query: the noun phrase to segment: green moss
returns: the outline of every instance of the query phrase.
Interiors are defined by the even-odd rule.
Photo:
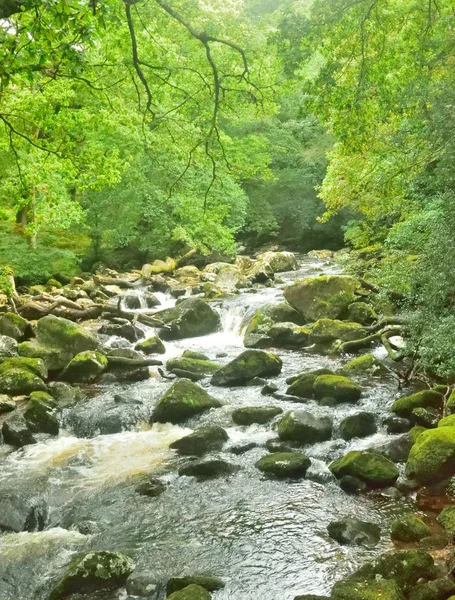
[[[166,590],[168,595],[183,589],[193,584],[202,587],[211,593],[225,587],[224,581],[216,577],[208,575],[192,575],[188,576],[178,577],[172,578],[168,581]]]
[[[60,378],[66,381],[73,382],[82,382],[87,383],[94,382],[104,371],[108,364],[108,359],[98,351],[88,351],[80,352],[71,360],[62,373]]]
[[[322,318],[315,322],[311,328],[310,337],[310,343],[322,344],[336,340],[348,341],[355,340],[365,337],[366,333],[362,325],[356,323]]]
[[[86,329],[70,320],[59,317],[49,315],[39,319],[37,327],[37,340],[40,345],[55,348],[62,349],[69,352],[74,356],[80,352],[97,349],[99,343],[96,337]]]
[[[216,451],[221,450],[225,442],[229,439],[225,430],[218,426],[214,425],[199,428],[192,433],[177,440],[170,445],[170,448],[177,451],[180,455],[190,455],[201,456],[210,451]]]
[[[311,464],[310,459],[301,453],[293,452],[278,452],[264,456],[256,463],[256,467],[262,472],[266,474],[282,478],[297,478],[304,477]]]
[[[270,328],[276,323],[291,322],[297,325],[305,325],[304,318],[296,310],[286,303],[281,303],[274,305],[268,305],[260,308],[253,316],[249,322],[245,334],[267,334]]]
[[[216,372],[220,368],[219,364],[207,360],[203,360],[185,357],[173,358],[166,363],[166,369],[180,377],[186,377],[194,381],[201,379]]]
[[[165,354],[166,350],[165,346],[161,339],[157,336],[153,336],[140,342],[135,345],[135,349],[142,352],[147,355],[152,354]]]
[[[440,514],[439,513],[438,520],[440,524],[451,534],[455,534],[455,506],[451,505],[444,508]]]
[[[403,542],[416,542],[425,537],[431,535],[431,530],[425,522],[419,517],[413,514],[409,514],[401,517],[392,523],[391,534],[392,539]]]
[[[415,443],[419,436],[425,431],[428,429],[422,426],[414,426],[409,432],[409,436],[412,442]]]
[[[370,451],[351,451],[343,457],[331,463],[328,467],[334,475],[339,479],[345,476],[350,476],[358,478],[369,486],[374,488],[387,487],[394,484],[400,474],[397,467],[389,460],[383,456]]]
[[[211,380],[212,385],[224,386],[227,385],[240,385],[255,377],[266,376],[274,376],[280,374],[282,367],[282,361],[278,356],[258,350],[246,350],[226,365],[215,372]]]
[[[232,412],[232,418],[235,424],[244,426],[248,426],[256,423],[259,424],[264,424],[269,422],[275,417],[283,412],[282,408],[266,406],[256,406],[252,407],[244,407],[237,409]]]
[[[371,354],[365,354],[355,358],[350,361],[344,366],[342,370],[344,374],[349,375],[353,375],[362,374],[368,372],[376,372],[381,373],[386,371],[381,364],[375,356]]]
[[[179,591],[175,592],[168,596],[167,600],[210,600],[211,596],[209,592],[203,587],[195,584],[192,584],[184,588]]]
[[[15,368],[11,368],[6,372],[0,373],[0,393],[4,393],[12,395],[27,395],[35,391],[46,391],[47,387],[43,380],[32,372],[25,369]]]
[[[364,438],[377,432],[377,427],[374,413],[362,412],[356,414],[347,416],[340,423],[340,436],[345,440],[349,440],[355,438]]]
[[[25,337],[29,329],[29,324],[27,320],[16,314],[8,312],[3,314],[0,319],[0,335],[4,335],[20,341]]]
[[[454,414],[455,414],[455,389],[448,398],[446,407],[449,413]]]
[[[378,316],[376,312],[373,307],[365,302],[354,302],[348,306],[348,316],[349,320],[355,322],[359,323],[363,325],[370,325],[378,319]]]
[[[24,417],[30,429],[34,433],[39,432],[48,433],[52,435],[57,435],[59,432],[59,423],[54,413],[55,413],[56,404],[52,397],[41,392],[36,392],[31,394],[30,400],[24,413]]]
[[[393,580],[384,579],[379,581],[359,582],[342,581],[337,583],[332,589],[331,599],[334,600],[404,600],[404,596],[397,583]]]
[[[336,375],[319,375],[314,382],[314,394],[317,399],[321,399],[325,397],[333,397],[338,402],[357,402],[361,396],[362,390],[360,386],[348,378]]]
[[[305,398],[313,398],[313,389],[314,383],[317,377],[324,374],[335,375],[330,369],[319,369],[314,371],[303,373],[295,377],[288,379],[287,382],[291,384],[287,389],[287,394]]]
[[[64,368],[71,359],[73,355],[70,349],[65,350],[42,345],[35,339],[21,343],[18,347],[18,354],[24,357],[41,359],[50,371],[56,371]]]
[[[182,379],[175,382],[171,387],[158,402],[154,410],[152,417],[152,421],[163,422],[180,423],[191,417],[206,411],[212,408],[220,407],[221,403],[210,395],[204,390],[194,383],[186,379]]]
[[[451,427],[455,427],[455,414],[452,414],[440,420],[438,424],[438,427],[445,427],[449,426]]]
[[[53,278],[51,278],[46,282],[46,286],[49,287],[57,288],[59,289],[63,287],[61,283],[57,280]]]
[[[331,439],[333,423],[331,419],[327,417],[317,417],[306,411],[302,410],[297,410],[286,413],[278,423],[277,429],[280,439],[284,441],[293,441],[305,444],[310,444],[325,441]]]
[[[0,364],[0,375],[8,372],[12,369],[18,369],[27,371],[43,379],[47,378],[48,373],[46,366],[42,360],[33,358],[16,357],[12,357],[7,359]]]
[[[391,410],[396,414],[401,417],[409,418],[412,414],[412,411],[416,408],[442,408],[443,400],[443,395],[434,390],[424,390],[414,394],[397,399],[393,404]]]
[[[441,427],[423,432],[417,439],[410,452],[406,467],[406,472],[409,477],[416,479],[421,483],[426,484],[435,483],[452,476],[455,475],[455,427]]]

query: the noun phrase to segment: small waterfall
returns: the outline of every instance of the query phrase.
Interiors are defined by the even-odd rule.
[[[224,309],[221,314],[221,326],[224,333],[236,334],[240,336],[242,331],[246,313],[247,313],[248,307],[243,305],[237,304],[239,305],[232,305],[224,307]]]

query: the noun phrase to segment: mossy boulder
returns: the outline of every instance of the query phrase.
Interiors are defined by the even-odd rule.
[[[244,426],[248,426],[254,424],[265,424],[269,422],[278,415],[282,413],[282,409],[278,407],[262,406],[254,406],[250,407],[244,407],[236,409],[232,412],[232,418],[235,424]]]
[[[272,327],[280,323],[292,323],[297,326],[302,326],[306,323],[304,317],[288,304],[284,303],[274,304],[264,306],[257,310],[249,322],[245,331],[244,346],[254,348],[269,347],[273,345],[273,341],[269,333]]]
[[[356,340],[365,337],[366,333],[364,327],[358,323],[323,318],[316,321],[312,326],[309,338],[310,343],[315,344],[326,344],[335,340],[348,341]]]
[[[291,441],[298,442],[302,444],[311,444],[328,440],[331,438],[333,425],[332,420],[328,417],[317,417],[306,411],[302,410],[295,410],[287,413],[279,422],[277,427],[279,438],[284,441]]]
[[[332,589],[331,596],[331,600],[404,600],[404,596],[399,586],[394,580],[384,579],[377,581],[356,582],[348,581],[343,581],[336,583]]]
[[[362,392],[362,388],[352,380],[346,377],[337,375],[320,375],[315,379],[313,388],[315,397],[319,399],[327,397],[331,397],[335,399],[337,403],[354,403],[359,400]]]
[[[43,380],[47,377],[47,370],[46,365],[42,361],[38,359],[18,357],[13,357],[5,360],[0,366],[0,393],[15,395],[27,395],[35,391],[46,391],[47,387]]]
[[[14,339],[18,341],[22,341],[30,331],[30,326],[27,320],[20,316],[14,313],[6,312],[0,318],[0,334]]]
[[[243,352],[229,363],[215,372],[211,380],[212,385],[221,386],[240,385],[244,384],[255,377],[272,376],[276,376],[281,372],[282,366],[282,362],[280,358],[274,354],[263,352],[265,351],[249,349]]]
[[[427,484],[436,483],[454,475],[455,475],[455,427],[448,426],[429,430],[423,432],[419,435],[411,449],[406,466],[406,473],[411,479],[415,479],[423,484]]]
[[[411,416],[411,421],[417,425],[419,425],[429,429],[437,427],[440,419],[440,415],[436,409],[426,409],[421,407],[413,409]]]
[[[367,547],[373,547],[377,545],[380,539],[381,533],[380,527],[374,523],[362,521],[356,518],[351,517],[348,517],[332,522],[328,525],[327,530],[331,538],[343,545],[359,545]]]
[[[384,373],[385,369],[377,358],[371,354],[364,354],[351,360],[343,367],[342,372],[343,374],[348,376],[365,374],[366,373],[377,374]]]
[[[213,408],[221,407],[221,403],[192,381],[185,379],[180,379],[174,383],[158,402],[153,412],[152,421],[163,422],[180,423],[194,416]]]
[[[193,381],[197,381],[215,373],[220,368],[220,364],[203,359],[199,359],[182,356],[182,357],[170,359],[166,364],[166,369],[179,377],[184,377],[192,380]]]
[[[330,369],[319,369],[317,370],[300,374],[287,380],[290,384],[286,392],[287,394],[304,398],[313,398],[313,388],[316,378],[320,375],[335,375]]]
[[[311,464],[311,462],[309,458],[302,454],[297,452],[277,452],[265,456],[256,462],[256,467],[262,472],[268,475],[273,475],[279,478],[303,478]]]
[[[192,584],[180,590],[173,593],[167,597],[167,600],[211,600],[211,595],[203,586]]]
[[[165,346],[161,339],[157,336],[151,336],[145,340],[140,342],[135,345],[135,350],[142,352],[147,355],[156,354],[165,354],[166,350]]]
[[[31,339],[31,340],[23,342],[18,346],[18,354],[23,357],[41,359],[46,365],[50,371],[57,371],[62,369],[66,366],[73,356],[71,349],[65,349],[55,348],[48,346],[41,345],[36,339]]]
[[[44,392],[33,392],[27,405],[24,413],[24,417],[32,433],[47,433],[53,435],[58,435],[59,431],[59,422],[55,414],[57,405],[54,399],[48,394]]]
[[[336,319],[344,312],[354,299],[354,293],[360,286],[359,282],[350,276],[331,275],[323,275],[318,277],[313,277],[300,280],[285,288],[284,292],[285,298],[289,304],[306,317],[307,321],[316,321],[322,318]]]
[[[166,589],[168,595],[181,590],[191,585],[196,585],[202,587],[208,591],[213,592],[221,589],[225,587],[224,583],[220,578],[208,575],[189,575],[191,576],[173,577],[168,581]]]
[[[446,407],[449,413],[451,414],[455,414],[455,389],[450,395],[447,401]]]
[[[347,315],[349,320],[355,322],[359,323],[363,325],[369,325],[375,322],[378,318],[377,314],[373,307],[365,302],[354,302],[348,306],[348,310]]]
[[[200,480],[226,476],[230,475],[239,470],[239,466],[220,459],[213,459],[211,460],[206,460],[190,463],[181,467],[178,472],[180,476],[190,476]]]
[[[411,428],[409,432],[410,440],[414,443],[416,442],[418,437],[424,432],[428,430],[425,427],[416,425]]]
[[[153,275],[157,275],[163,273],[171,273],[176,269],[177,265],[176,261],[169,257],[164,261],[157,259],[151,264],[146,264],[142,266],[141,273],[143,278],[146,279],[150,278]]]
[[[410,590],[408,597],[409,600],[446,600],[451,594],[455,593],[455,579],[449,575],[449,576],[436,579],[437,580],[419,584]]]
[[[275,347],[298,348],[302,348],[309,345],[310,328],[305,326],[299,326],[290,322],[273,324],[268,333],[268,336],[271,341],[270,345]]]
[[[427,524],[418,516],[414,514],[409,514],[401,517],[392,523],[391,534],[392,539],[397,541],[409,543],[410,542],[418,542],[423,538],[431,535],[431,530]]]
[[[168,328],[162,329],[160,335],[165,340],[171,340],[203,336],[215,332],[220,326],[220,318],[218,314],[210,305],[199,298],[190,298],[184,300],[172,308],[161,311],[155,314],[156,318],[162,321]]]
[[[449,506],[445,507],[439,515],[437,519],[438,521],[450,534],[455,535],[455,508],[454,504]]]
[[[122,554],[104,551],[92,552],[78,559],[71,564],[62,578],[56,585],[47,600],[60,600],[69,596],[74,593],[88,594],[100,590],[116,589],[125,583],[129,575],[133,572],[135,565],[131,558]]]
[[[392,462],[382,455],[368,451],[352,451],[344,456],[332,462],[328,467],[338,480],[345,476],[351,476],[359,479],[372,488],[379,488],[391,486],[395,483],[399,476],[399,472],[396,466]]]
[[[373,413],[361,412],[356,414],[348,416],[341,421],[339,426],[340,432],[340,436],[345,440],[350,440],[354,438],[363,438],[372,435],[377,432],[377,427],[375,415]]]
[[[392,411],[399,416],[407,418],[411,417],[412,413],[415,408],[434,408],[438,409],[442,408],[443,402],[443,395],[437,391],[428,389],[430,390],[424,390],[395,400],[391,408]]]
[[[59,377],[63,380],[69,382],[90,383],[96,381],[106,369],[108,364],[108,359],[104,355],[97,351],[85,351],[76,355],[69,363]]]
[[[274,273],[278,272],[282,272],[296,270],[298,266],[296,258],[294,254],[286,251],[280,252],[268,251],[258,255],[258,259],[259,263],[266,263],[270,266]]]
[[[190,455],[201,456],[208,452],[221,450],[224,444],[229,438],[225,430],[221,427],[214,425],[200,427],[192,433],[177,440],[169,445],[170,448],[175,450],[182,455]]]
[[[438,423],[438,427],[455,427],[455,414],[453,414],[448,416],[441,419]]]

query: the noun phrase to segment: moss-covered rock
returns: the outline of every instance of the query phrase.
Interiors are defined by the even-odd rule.
[[[184,377],[192,380],[193,381],[197,381],[216,372],[220,368],[220,364],[205,360],[197,359],[183,356],[182,357],[171,359],[166,363],[166,369],[179,377]]]
[[[169,273],[173,272],[176,268],[177,264],[175,260],[169,257],[164,261],[157,259],[151,264],[147,264],[143,265],[141,272],[143,278],[146,279],[150,278],[153,275],[157,275],[163,273]]]
[[[455,580],[451,575],[428,582],[419,584],[411,589],[408,596],[409,600],[444,600],[448,598],[449,594],[455,593]]]
[[[320,375],[335,375],[330,369],[319,369],[314,371],[302,373],[295,377],[289,378],[286,382],[291,384],[287,389],[286,394],[304,398],[313,398],[313,388],[316,378]]]
[[[220,386],[241,385],[255,377],[270,376],[278,375],[281,371],[282,367],[282,360],[276,355],[259,350],[246,350],[226,365],[214,373],[211,380],[212,385]]]
[[[169,595],[185,588],[192,584],[202,587],[208,591],[213,592],[221,589],[225,587],[224,583],[220,578],[208,575],[189,575],[191,576],[173,577],[168,581],[166,589],[168,595]]]
[[[411,421],[417,425],[419,425],[429,429],[437,427],[440,419],[439,412],[435,409],[428,409],[420,407],[412,409]]]
[[[28,321],[22,317],[14,313],[7,312],[3,314],[0,318],[0,334],[14,339],[18,341],[22,341],[30,331],[30,327]]]
[[[434,390],[424,390],[414,394],[396,399],[392,406],[391,410],[400,417],[410,418],[412,414],[412,411],[416,408],[434,408],[438,409],[442,408],[443,402],[443,395]]]
[[[46,391],[47,387],[43,380],[47,377],[47,371],[46,366],[41,360],[21,357],[13,357],[7,359],[0,364],[0,393],[15,395],[27,395],[35,391]]]
[[[147,355],[156,354],[165,354],[166,350],[165,346],[161,339],[157,336],[151,336],[145,340],[140,342],[135,345],[135,350],[142,352]]]
[[[365,302],[354,302],[348,306],[348,320],[359,323],[363,325],[370,325],[378,319],[378,316],[376,312],[373,307]]]
[[[392,523],[391,534],[392,539],[401,542],[416,542],[427,536],[431,535],[431,530],[427,524],[418,516],[414,514],[409,514],[401,517]]]
[[[210,600],[211,596],[209,592],[203,587],[195,584],[192,584],[180,590],[173,593],[167,597],[167,600]]]
[[[373,547],[377,545],[380,539],[381,533],[380,527],[373,523],[362,521],[356,518],[351,517],[347,517],[340,520],[331,522],[327,527],[328,535],[343,545],[359,545],[369,547]]]
[[[409,434],[412,443],[415,443],[418,437],[425,431],[427,431],[426,427],[420,426],[415,426],[410,429]]]
[[[309,458],[302,454],[297,452],[276,452],[265,456],[256,462],[256,467],[262,472],[268,475],[273,475],[280,478],[303,478],[311,464],[311,462]]]
[[[175,450],[182,455],[190,455],[201,456],[208,452],[221,450],[225,442],[229,439],[225,430],[221,427],[214,425],[200,427],[192,433],[181,438],[170,444],[170,448]]]
[[[55,348],[67,349],[71,350],[73,356],[86,350],[96,350],[99,344],[97,338],[89,331],[83,327],[67,319],[51,315],[41,318],[38,322],[36,336],[39,343],[45,346],[49,346]]]
[[[189,380],[181,379],[174,383],[158,402],[153,412],[152,421],[163,422],[180,423],[191,417],[213,408],[221,407],[221,403],[210,395],[196,384]]]
[[[313,277],[300,280],[285,288],[284,294],[288,303],[306,317],[307,321],[315,321],[322,318],[336,319],[344,312],[354,299],[354,293],[360,284],[354,278],[347,276],[332,275],[332,276],[323,275],[318,277]]]
[[[259,424],[264,424],[270,422],[275,417],[284,411],[279,407],[261,406],[253,406],[251,407],[244,407],[236,409],[232,412],[232,418],[235,424],[239,425],[248,426],[256,423]]]
[[[103,551],[91,552],[83,557],[78,559],[71,564],[62,578],[56,585],[47,600],[60,600],[69,596],[74,593],[80,593],[85,594],[101,590],[115,589],[123,585],[135,567],[134,563],[131,558],[122,554]]]
[[[310,343],[315,344],[325,344],[336,340],[349,341],[359,339],[365,337],[366,333],[364,327],[358,323],[323,318],[316,321],[312,326],[309,338]]]
[[[438,427],[455,427],[455,414],[453,414],[448,416],[441,419],[438,423]]]
[[[212,460],[207,460],[190,463],[181,467],[178,472],[180,476],[190,476],[199,479],[207,479],[231,475],[240,469],[238,466],[223,460],[217,459]]]
[[[374,355],[370,354],[364,354],[357,357],[348,362],[342,369],[343,374],[349,376],[363,374],[368,373],[375,374],[379,374],[385,372],[384,368],[380,362]]]
[[[363,438],[372,435],[377,432],[377,426],[375,416],[373,413],[361,412],[356,414],[348,416],[341,421],[339,426],[340,432],[340,436],[345,440],[350,440],[354,438]]]
[[[404,596],[398,584],[394,580],[384,579],[377,581],[358,582],[346,581],[337,582],[332,589],[331,596],[331,600],[404,600]]]
[[[61,374],[60,379],[71,382],[90,383],[97,380],[105,370],[108,364],[108,359],[102,353],[95,351],[85,351],[76,355],[69,363]]]
[[[350,476],[358,478],[372,488],[376,488],[387,487],[394,484],[398,478],[399,472],[397,468],[390,460],[379,454],[367,451],[352,451],[329,465],[331,472],[339,479],[345,476]]]
[[[73,353],[71,349],[65,349],[55,348],[42,345],[35,339],[34,339],[20,343],[18,347],[18,351],[19,355],[24,357],[41,359],[50,371],[57,371],[62,369],[66,366],[73,356]]]
[[[261,263],[267,263],[271,268],[274,273],[279,272],[291,271],[297,269],[298,265],[295,255],[293,253],[285,251],[283,252],[278,252],[268,251],[258,255],[258,261]]]
[[[47,433],[53,435],[58,435],[59,431],[59,422],[56,416],[56,402],[50,395],[44,392],[33,392],[27,405],[24,413],[24,417],[32,433]]]
[[[280,439],[284,441],[294,441],[303,444],[310,444],[325,441],[331,438],[333,425],[332,420],[328,417],[317,417],[306,411],[302,410],[290,411],[279,421],[277,429]]]
[[[319,399],[327,397],[331,397],[335,399],[337,403],[353,403],[358,401],[361,395],[362,391],[361,387],[349,378],[343,376],[333,375],[320,375],[315,380],[313,388],[315,397]]]
[[[442,526],[451,534],[455,534],[455,505],[450,505],[445,507],[439,515],[437,519]]]
[[[292,323],[298,326],[303,326],[305,323],[305,318],[287,303],[280,303],[278,304],[266,305],[257,310],[249,322],[245,332],[244,345],[247,347],[259,348],[264,347],[270,347],[273,343],[272,337],[269,336],[269,332],[274,325],[281,323]]]
[[[455,475],[455,427],[441,427],[434,429],[425,431],[419,435],[410,452],[406,467],[406,473],[411,479],[415,479],[423,484],[436,483],[454,475]]]
[[[124,323],[120,324],[112,323],[107,323],[102,325],[98,331],[99,334],[110,336],[114,336],[124,338],[130,342],[133,343],[143,337],[143,331],[138,327],[132,323]]]
[[[455,414],[455,390],[454,390],[449,397],[447,401],[446,407],[449,413],[451,414]]]
[[[172,308],[156,313],[156,318],[162,321],[168,327],[161,330],[161,337],[165,340],[170,340],[202,336],[215,332],[220,327],[220,318],[218,314],[209,304],[198,298],[190,298],[184,300]]]

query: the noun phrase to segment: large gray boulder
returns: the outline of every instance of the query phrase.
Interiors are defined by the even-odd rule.
[[[172,308],[156,313],[155,317],[163,322],[168,327],[161,330],[160,336],[165,340],[170,340],[203,336],[215,332],[220,326],[220,318],[218,314],[209,304],[198,298],[190,298],[184,300]]]

